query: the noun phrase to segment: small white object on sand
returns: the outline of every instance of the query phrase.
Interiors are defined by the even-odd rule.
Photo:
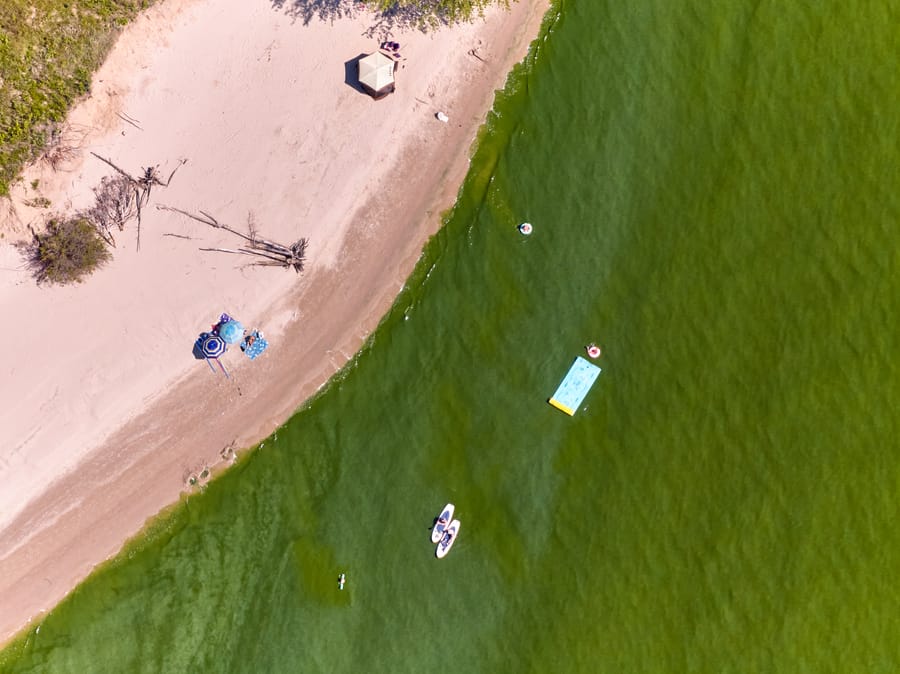
[[[436,118],[440,121],[445,123],[449,122],[449,117],[444,113],[440,111],[436,113]]]

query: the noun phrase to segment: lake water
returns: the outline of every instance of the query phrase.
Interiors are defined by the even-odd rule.
[[[552,11],[527,61],[514,71],[484,129],[459,201],[381,326],[350,365],[273,437],[205,491],[179,504],[31,632],[0,655],[0,670],[23,672],[787,672],[895,672],[900,670],[900,478],[898,338],[900,279],[898,2],[814,3],[561,1]],[[592,340],[602,345],[601,376],[574,418],[546,403],[572,362]],[[446,501],[454,501],[463,529],[449,557],[436,561],[427,528]],[[525,219],[535,226],[530,238],[515,231]]]

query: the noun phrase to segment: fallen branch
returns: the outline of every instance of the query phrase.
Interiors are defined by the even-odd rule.
[[[140,242],[142,211],[142,207],[148,203],[152,187],[156,185],[167,187],[170,183],[175,173],[187,160],[181,159],[164,183],[159,177],[158,166],[143,168],[143,173],[140,178],[136,178],[118,166],[110,159],[101,156],[94,152],[90,153],[111,167],[120,174],[121,178],[128,181],[134,191],[135,199],[134,207],[137,224],[136,250],[140,251]],[[119,226],[120,230],[124,230],[124,219]]]
[[[112,232],[113,227],[123,232],[126,222],[136,216],[137,191],[131,181],[125,177],[120,175],[102,178],[100,186],[94,189],[95,199],[94,206],[84,214],[105,241],[112,247],[117,246]]]
[[[117,116],[124,121],[129,124],[133,126],[139,130],[143,129],[138,125],[137,120],[134,120],[127,115],[123,113],[117,112]]]
[[[84,145],[84,140],[91,129],[78,125],[67,124],[60,125],[51,125],[47,131],[47,144],[41,157],[51,168],[54,172],[60,170],[62,166],[74,160]]]
[[[216,228],[223,229],[232,233],[248,241],[252,244],[256,243],[255,234],[251,226],[249,235],[246,235],[234,229],[227,225],[220,223],[211,215],[201,210],[200,213],[204,215],[208,219],[207,224]]]
[[[257,236],[252,217],[248,218],[248,235],[218,221],[214,216],[201,210],[199,215],[174,207],[162,205],[157,205],[157,209],[176,212],[215,229],[221,229],[229,232],[248,242],[247,246],[236,249],[214,247],[210,248],[199,248],[205,252],[219,252],[242,255],[249,255],[261,258],[252,264],[259,266],[279,266],[285,268],[292,268],[297,274],[303,270],[306,248],[309,241],[305,238],[300,238],[289,246],[263,239]]]
[[[115,170],[121,175],[129,180],[134,183],[138,182],[132,177],[132,176],[112,162],[110,159],[103,157],[92,151],[91,154],[102,161],[107,164]]]

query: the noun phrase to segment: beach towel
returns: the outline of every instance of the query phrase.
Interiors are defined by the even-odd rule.
[[[255,331],[252,334],[255,338],[254,342],[248,346],[244,343],[241,348],[250,360],[253,360],[265,351],[269,345],[267,341],[259,332]]]

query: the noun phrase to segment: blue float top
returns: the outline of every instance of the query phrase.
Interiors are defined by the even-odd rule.
[[[554,394],[549,400],[550,404],[573,416],[595,382],[602,369],[581,357],[576,357],[575,361]]]

